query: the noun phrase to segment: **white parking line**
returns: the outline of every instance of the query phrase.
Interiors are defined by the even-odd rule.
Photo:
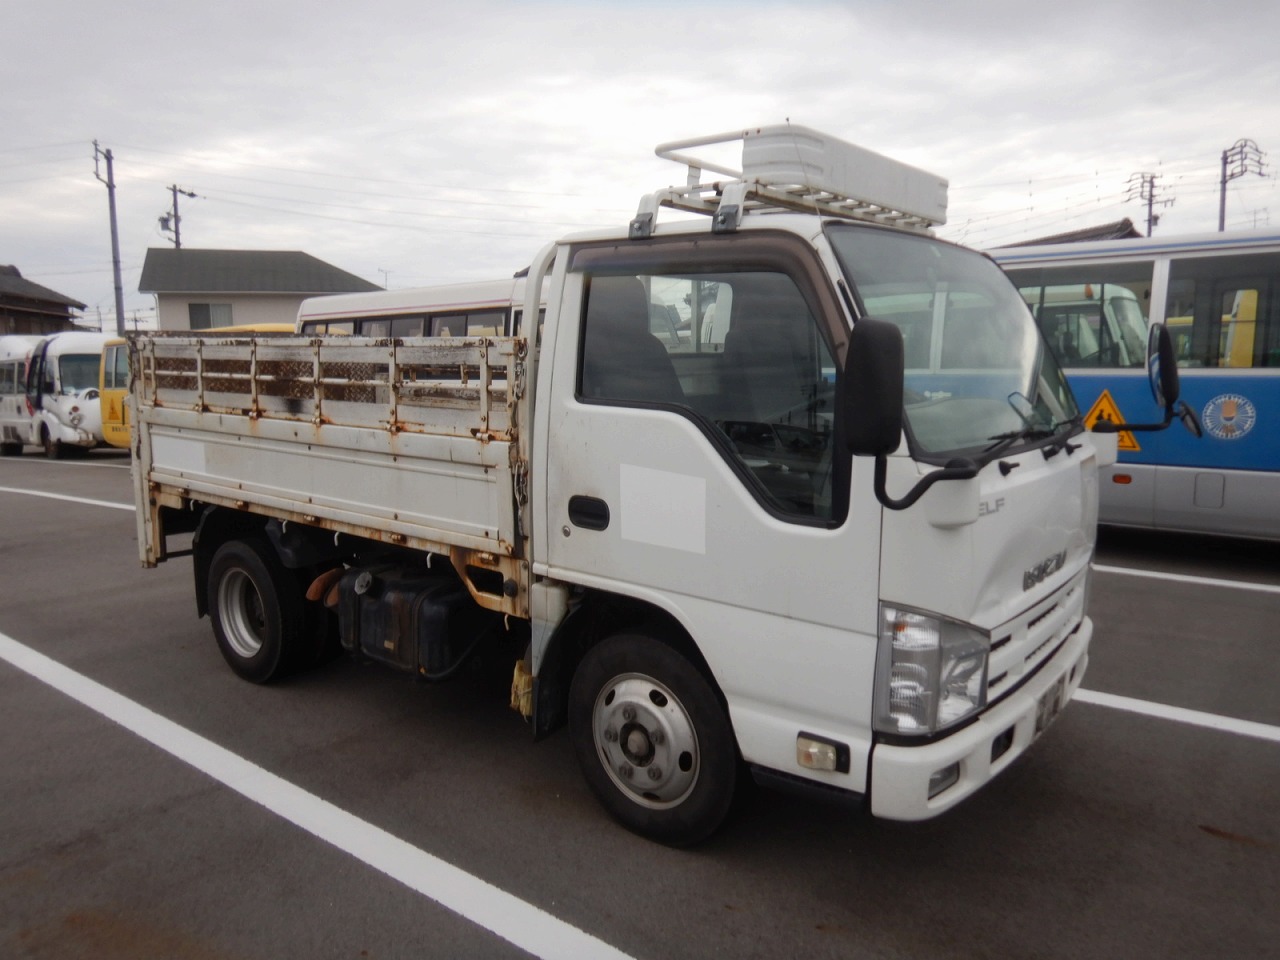
[[[134,512],[135,508],[133,503],[119,503],[86,498],[18,488],[0,487],[0,493],[18,494],[104,507]]]
[[[1156,579],[1219,588],[1224,588],[1280,594],[1280,586],[1242,581],[1210,578],[1137,569],[1094,564],[1093,568],[1096,572]]]
[[[1211,729],[1280,743],[1280,727],[1256,722],[1243,720],[1106,693],[1078,688],[1073,698],[1082,702]]]
[[[570,924],[426,852],[304,790],[133,701],[0,633],[0,658],[91,709],[286,820],[529,953],[545,960],[631,960],[626,954]]]

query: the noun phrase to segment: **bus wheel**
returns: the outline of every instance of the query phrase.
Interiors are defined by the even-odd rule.
[[[728,717],[707,680],[695,666],[669,645],[645,634],[625,633],[610,637],[589,650],[578,667],[571,685],[569,707],[570,735],[585,779],[608,811],[627,828],[646,837],[675,846],[694,844],[710,835],[726,819],[733,800],[738,773],[737,750]]]
[[[47,429],[42,430],[42,440],[45,454],[48,459],[57,460],[63,459],[66,453],[66,449],[62,443],[51,436]]]
[[[301,596],[294,578],[282,567],[266,539],[255,538],[227,541],[217,549],[210,563],[208,577],[209,608],[215,636],[223,657],[237,676],[256,683],[266,683],[281,677],[293,667],[300,643],[300,633],[304,620]]]
[[[8,457],[21,455],[23,452],[23,444],[19,442],[5,442],[0,444],[0,456]]]

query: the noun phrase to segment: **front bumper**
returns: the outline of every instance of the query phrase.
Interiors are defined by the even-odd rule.
[[[1044,663],[1030,679],[967,726],[941,740],[917,746],[876,745],[872,750],[870,778],[870,806],[872,814],[889,819],[914,821],[934,817],[974,793],[1025,752],[1042,730],[1036,730],[1042,701],[1058,694],[1057,685],[1063,684],[1058,709],[1071,699],[1085,674],[1093,628],[1091,619],[1085,617],[1050,659]],[[931,776],[953,764],[959,764],[958,780],[931,799],[928,794]]]

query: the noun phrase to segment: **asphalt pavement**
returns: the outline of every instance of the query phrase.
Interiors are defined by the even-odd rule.
[[[53,463],[33,454],[0,462],[0,956],[108,960],[575,956],[883,958],[1280,958],[1280,687],[1280,565],[1274,545],[1103,530],[1091,592],[1096,634],[1083,695],[1026,756],[977,796],[930,823],[898,824],[769,791],[748,791],[728,826],[700,848],[678,852],[637,838],[610,822],[581,781],[564,731],[538,744],[507,705],[508,663],[484,663],[449,684],[425,685],[373,665],[338,660],[277,685],[260,688],[237,679],[221,661],[207,621],[195,618],[189,560],[140,569],[127,456],[105,452]]]

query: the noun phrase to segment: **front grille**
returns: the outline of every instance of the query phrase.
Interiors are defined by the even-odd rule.
[[[1082,569],[1073,579],[1050,596],[992,632],[994,639],[990,647],[987,690],[989,704],[1008,695],[1043,664],[1080,623],[1084,615],[1085,583],[1088,569]]]

